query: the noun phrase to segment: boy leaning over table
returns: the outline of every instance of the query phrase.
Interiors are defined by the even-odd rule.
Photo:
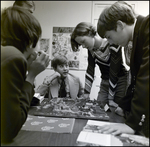
[[[127,3],[122,1],[118,1],[109,7],[105,8],[100,15],[97,25],[97,30],[99,34],[102,38],[106,38],[111,43],[120,45],[126,47],[131,40],[133,43],[131,54],[130,61],[131,82],[128,88],[126,95],[122,100],[122,101],[119,105],[124,111],[126,119],[125,124],[117,125],[104,126],[101,131],[107,133],[111,133],[117,135],[121,133],[138,134],[142,135],[149,138],[149,14],[145,17],[141,15],[136,15],[131,5]]]

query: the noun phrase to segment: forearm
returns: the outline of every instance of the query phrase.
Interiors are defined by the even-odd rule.
[[[41,84],[35,91],[36,93],[40,93],[41,96],[43,96],[47,94],[48,92],[48,87],[49,89],[48,85],[44,84]]]

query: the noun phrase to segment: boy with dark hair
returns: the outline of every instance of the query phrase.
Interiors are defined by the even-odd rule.
[[[35,3],[32,1],[22,1],[16,0],[13,4],[13,6],[16,6],[21,7],[27,9],[30,13],[34,13],[32,12],[35,11]]]
[[[128,88],[126,96],[122,100],[122,101],[119,105],[124,111],[126,118],[125,124],[119,125],[108,126],[103,128],[102,131],[116,135],[120,133],[139,133],[149,138],[149,15],[145,17],[138,15],[137,17],[132,7],[128,3],[121,1],[115,3],[111,6],[106,8],[100,15],[97,26],[97,30],[100,36],[107,39],[110,43],[117,44],[126,47],[123,49],[127,49],[127,46],[131,40],[133,44],[131,55],[129,63],[130,63],[131,79],[131,83]]]
[[[28,113],[29,108],[34,94],[34,90],[33,85],[35,77],[44,70],[48,65],[50,60],[48,55],[41,51],[39,56],[35,53],[39,51],[38,46],[38,42],[42,32],[41,27],[37,19],[28,11],[19,7],[9,7],[2,10],[1,17],[1,139],[2,143],[11,141],[12,139],[16,137],[22,126],[26,120]],[[28,70],[28,75],[27,73]]]
[[[55,73],[49,76],[44,79],[43,84],[42,84],[37,88],[36,92],[39,93],[41,94],[39,95],[44,95],[48,94],[48,98],[51,99],[57,97],[66,97],[75,99],[78,98],[82,97],[84,90],[81,82],[79,78],[69,73],[69,62],[66,56],[60,55],[59,55],[55,57],[54,58],[51,62],[51,66],[52,66],[55,72]]]

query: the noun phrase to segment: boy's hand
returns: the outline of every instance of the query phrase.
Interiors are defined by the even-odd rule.
[[[84,98],[89,99],[90,99],[89,95],[91,94],[84,94]]]
[[[98,127],[99,130],[100,128],[99,132],[106,134],[119,135],[122,133],[134,134],[136,132],[134,130],[127,125],[123,123],[117,123],[119,124],[106,125]]]
[[[37,57],[37,53],[35,52],[33,52],[29,57],[27,60],[28,64],[28,69],[32,63]]]
[[[50,56],[43,51],[40,51],[40,55],[38,56],[39,55],[35,55],[35,53],[31,54],[29,58],[28,59],[28,74],[29,74],[36,77],[36,76],[44,70],[45,70],[47,66],[48,66],[50,61],[49,57]]]
[[[118,106],[115,111],[115,113],[123,117],[125,116],[124,113],[123,109]]]

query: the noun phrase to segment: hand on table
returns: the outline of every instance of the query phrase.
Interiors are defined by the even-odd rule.
[[[112,100],[108,100],[109,107],[110,106],[115,107],[119,107],[117,106],[119,105]]]
[[[91,94],[84,94],[84,98],[86,99],[90,99],[89,95]]]
[[[123,110],[123,109],[118,106],[115,111],[115,113],[123,117],[125,116]]]
[[[89,94],[84,94],[79,97],[76,98],[79,100],[83,100],[81,99],[90,100]]]
[[[127,125],[123,123],[117,123],[119,124],[107,125],[106,125],[98,127],[98,129],[100,129],[99,133],[100,132],[105,134],[120,135],[122,133],[134,134],[135,131]]]
[[[108,97],[108,102],[109,106],[116,107],[118,107],[118,105],[115,101],[114,103],[114,97],[109,94]]]

